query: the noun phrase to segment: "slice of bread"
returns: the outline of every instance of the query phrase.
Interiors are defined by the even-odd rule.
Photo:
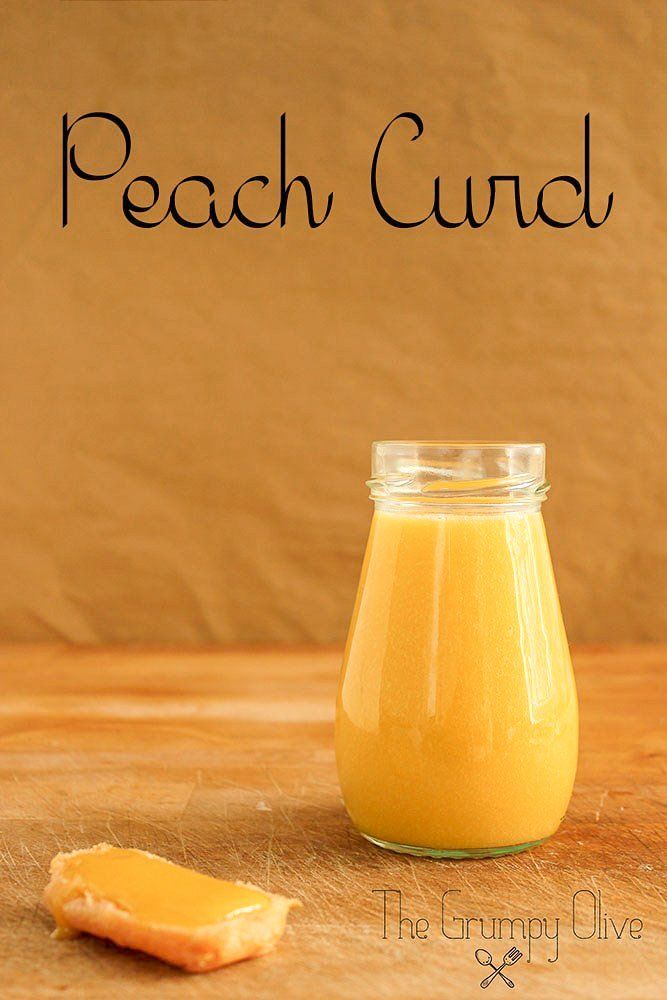
[[[117,850],[108,844],[98,844],[94,848],[55,855],[50,866],[51,878],[44,892],[44,901],[54,916],[58,926],[53,936],[69,937],[78,932],[83,932],[112,940],[117,945],[142,951],[191,972],[206,972],[244,959],[263,955],[272,950],[283,933],[290,908],[301,905],[299,901],[263,891],[247,883],[233,883],[262,894],[264,903],[260,908],[232,913],[217,923],[198,926],[179,926],[176,920],[163,923],[151,922],[111,899],[94,892],[68,863],[71,859],[94,853],[100,854]],[[179,868],[162,858],[144,851],[138,853],[146,858]]]

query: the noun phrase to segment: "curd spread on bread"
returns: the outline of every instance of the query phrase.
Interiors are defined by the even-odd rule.
[[[207,876],[138,850],[109,847],[103,850],[81,852],[64,857],[61,883],[56,898],[50,901],[60,936],[68,936],[71,932],[66,913],[66,904],[77,897],[90,896],[97,900],[111,903],[143,924],[157,926],[173,926],[193,930],[218,924],[241,914],[264,910],[270,905],[270,896],[256,889]]]

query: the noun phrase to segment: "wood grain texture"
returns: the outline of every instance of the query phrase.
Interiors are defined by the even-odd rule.
[[[513,942],[479,939],[449,940],[440,933],[441,893],[453,888],[451,915],[475,917],[560,916],[559,961],[549,964],[554,942],[533,941],[531,964],[524,958],[511,971],[519,995],[547,1000],[565,997],[652,1000],[664,997],[665,887],[661,858],[664,848],[664,647],[584,648],[574,655],[582,709],[582,747],[578,779],[569,815],[559,834],[540,849],[520,856],[474,862],[439,862],[388,855],[368,845],[351,830],[338,793],[333,748],[333,703],[340,653],[334,650],[142,650],[24,646],[0,648],[0,669],[4,694],[0,708],[0,813],[2,853],[0,967],[5,996],[101,998],[446,997],[504,996],[507,988],[497,979],[484,994],[478,986],[485,973],[473,954],[482,945],[498,959]],[[305,907],[292,916],[285,939],[271,956],[193,978],[156,961],[90,938],[65,943],[50,940],[51,919],[39,903],[51,856],[59,850],[87,846],[101,840],[145,848],[218,876],[243,879],[302,899]],[[572,894],[579,888],[603,892],[603,907],[619,925],[626,916],[643,919],[642,939],[600,940],[577,940],[571,933]],[[381,889],[401,889],[405,914],[431,919],[428,940],[383,938]]]

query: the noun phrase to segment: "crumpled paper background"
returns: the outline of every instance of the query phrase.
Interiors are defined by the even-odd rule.
[[[335,641],[345,636],[370,513],[364,483],[373,438],[545,439],[553,488],[546,512],[568,631],[574,640],[632,640],[665,637],[665,348],[667,239],[664,214],[665,7],[659,2],[369,2],[12,4],[3,9],[2,295],[4,317],[0,349],[0,637],[7,639],[246,641]],[[616,205],[602,229],[517,229],[507,199],[484,229],[393,231],[374,213],[368,173],[377,136],[395,114],[419,112],[427,130],[418,144],[397,135],[386,160],[386,195],[407,214],[429,209],[433,176],[442,174],[446,203],[457,215],[469,173],[482,185],[490,173],[519,173],[528,196],[557,173],[582,173],[583,115],[592,113],[593,203],[599,207],[613,189]],[[277,179],[279,114],[288,116],[288,170],[311,178],[319,205],[335,191],[333,216],[315,233],[306,227],[300,192],[295,193],[285,229],[134,229],[121,217],[121,191],[131,177],[148,172],[167,190],[188,173],[212,177],[224,206],[239,183],[253,173]],[[71,225],[60,227],[60,117],[110,110],[128,122],[135,148],[119,177],[97,184],[71,180]],[[78,133],[81,159],[98,167],[119,152],[101,126]],[[248,192],[248,205],[275,211],[266,194]]]

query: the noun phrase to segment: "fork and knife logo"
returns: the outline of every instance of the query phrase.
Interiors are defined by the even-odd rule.
[[[489,967],[493,970],[491,974],[484,979],[480,984],[481,989],[486,989],[496,977],[501,978],[507,987],[514,988],[515,983],[504,974],[503,970],[507,967],[514,965],[522,958],[522,952],[513,946],[503,957],[501,965],[497,967],[493,964],[493,958],[490,952],[484,949],[477,949],[475,952],[476,959],[481,965]]]

